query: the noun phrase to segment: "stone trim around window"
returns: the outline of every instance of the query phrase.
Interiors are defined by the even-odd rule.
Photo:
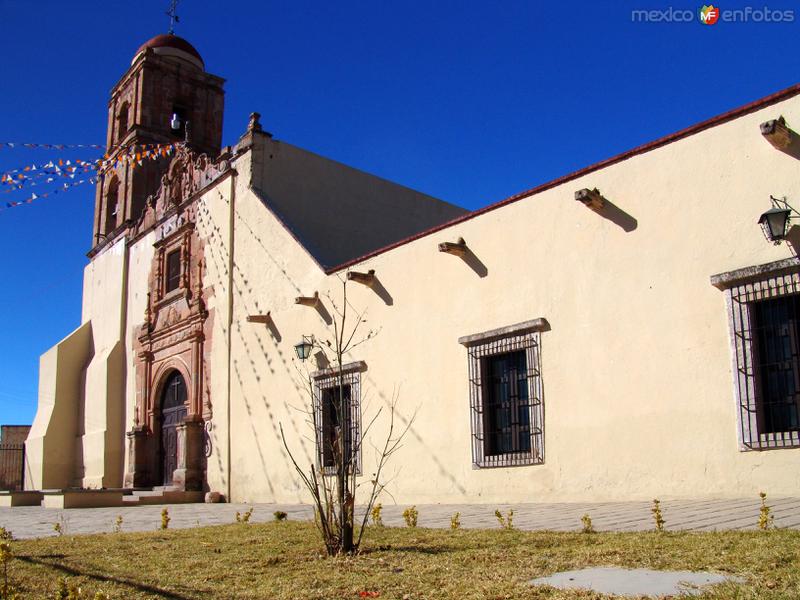
[[[157,259],[157,263],[153,281],[151,287],[154,293],[154,301],[157,306],[163,306],[182,296],[187,296],[190,291],[190,280],[192,235],[194,230],[194,223],[188,222],[177,226],[154,244]],[[179,251],[180,272],[177,287],[167,292],[167,279],[168,257]]]
[[[487,331],[480,333],[463,336],[458,339],[458,343],[467,347],[473,346],[479,344],[483,344],[506,337],[525,334],[531,332],[550,331],[550,326],[547,320],[541,317],[516,324]]]
[[[710,277],[711,284],[721,290],[724,290],[766,277],[773,277],[795,271],[800,270],[800,259],[796,257],[792,257],[785,259],[759,265],[751,266],[717,274]]]
[[[544,402],[540,364],[541,332],[549,330],[549,325],[545,319],[540,318],[521,323],[459,338],[458,342],[467,347],[470,396],[470,420],[473,469],[544,464]],[[493,444],[488,430],[492,420],[487,407],[490,392],[487,371],[490,358],[515,352],[525,352],[525,372],[526,398],[520,399],[518,389],[514,408],[509,409],[507,416],[509,422],[507,426],[514,441],[512,445],[519,445],[519,434],[527,429],[530,435],[529,450],[500,453],[492,450]],[[527,423],[521,421],[522,410],[527,410]]]
[[[367,370],[366,362],[362,361],[356,361],[343,364],[341,368],[342,373],[349,373],[354,371],[363,372]],[[310,377],[313,379],[318,379],[330,377],[335,377],[338,371],[335,367],[330,367],[322,369],[310,373]]]
[[[753,307],[756,302],[800,294],[800,260],[793,258],[722,273],[711,277],[711,284],[724,291],[729,322],[732,369],[734,381],[734,397],[737,408],[738,439],[740,451],[767,450],[781,448],[792,448],[800,446],[800,431],[775,432],[759,431],[759,415],[763,408],[763,401],[759,396],[759,384],[756,369],[756,351],[754,342]]]

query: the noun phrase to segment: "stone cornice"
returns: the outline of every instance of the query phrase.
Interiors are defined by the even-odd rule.
[[[468,347],[486,343],[507,337],[522,335],[528,333],[540,331],[550,331],[550,326],[547,320],[541,317],[535,319],[508,326],[470,335],[463,336],[458,339],[458,343]]]

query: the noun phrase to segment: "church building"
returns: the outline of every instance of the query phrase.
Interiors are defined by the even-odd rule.
[[[142,45],[111,93],[108,111],[109,166],[97,182],[92,240],[84,275],[81,325],[41,357],[38,411],[26,443],[25,488],[64,498],[65,490],[98,490],[87,502],[112,504],[135,490],[159,489],[172,500],[199,501],[208,491],[234,502],[309,502],[291,459],[324,469],[330,461],[304,407],[324,404],[335,382],[322,352],[301,358],[306,343],[326,343],[344,326],[357,340],[343,359],[361,482],[368,482],[376,468],[376,450],[388,432],[391,405],[408,433],[388,465],[389,491],[398,503],[495,503],[702,498],[797,494],[800,484],[800,217],[799,185],[800,84],[473,212],[290,145],[266,132],[254,112],[235,146],[221,147],[225,79],[206,72],[202,57],[189,42],[173,35],[159,35]],[[146,160],[123,160],[133,149],[174,148]]]

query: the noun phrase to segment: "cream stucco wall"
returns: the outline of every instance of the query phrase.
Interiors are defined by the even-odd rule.
[[[25,489],[81,487],[94,488],[121,486],[124,470],[126,403],[126,346],[123,334],[127,309],[128,249],[126,239],[121,239],[84,268],[82,326],[41,357],[39,403],[31,433],[28,437],[26,467],[31,474]]]
[[[37,412],[25,444],[25,471],[24,490],[37,490],[68,487],[71,483],[75,466],[75,440],[78,429],[78,408],[83,392],[83,374],[87,361],[91,359],[93,351],[91,325],[87,321],[40,357],[38,407]]]
[[[127,286],[125,320],[121,327],[123,332],[126,351],[125,373],[124,432],[130,431],[134,428],[135,414],[135,403],[137,390],[136,367],[137,356],[135,348],[136,338],[144,319],[148,291],[147,282],[153,265],[155,233],[152,231],[129,246],[127,261],[128,284]],[[124,458],[124,470],[128,469],[129,454],[125,451]]]
[[[358,348],[349,359],[367,362],[361,385],[373,411],[399,390],[401,413],[416,416],[406,443],[391,465],[397,474],[390,489],[399,502],[451,502],[574,501],[755,495],[761,489],[773,494],[796,494],[800,484],[800,449],[741,453],[738,443],[728,323],[724,295],[709,283],[711,274],[789,257],[791,248],[767,244],[755,220],[769,205],[769,194],[798,199],[797,160],[772,148],[760,135],[759,123],[784,114],[789,124],[800,123],[800,100],[793,98],[616,164],[380,254],[353,269],[373,269],[391,298],[390,306],[367,287],[349,284],[351,306],[368,311],[369,327],[381,329],[377,337]],[[324,276],[250,192],[237,200],[237,212],[249,228],[237,225],[235,258],[243,284],[234,299],[232,421],[239,424],[232,452],[232,500],[293,501],[305,498],[279,442],[278,424],[289,432],[296,455],[313,461],[313,448],[303,443],[302,388],[298,389],[292,346],[304,334],[326,335],[323,321],[313,309],[293,304],[294,296],[318,293],[338,298],[338,274]],[[542,377],[545,401],[545,464],[536,466],[474,470],[471,464],[467,355],[457,338],[538,317],[548,319],[552,329],[542,334]],[[483,266],[475,270],[457,257],[437,252],[437,243],[463,237]],[[597,214],[573,199],[575,190],[597,187],[618,210]],[[257,301],[261,310],[270,310],[280,341],[263,326],[244,322]],[[365,473],[371,473],[371,452],[364,452]]]
[[[127,307],[128,247],[124,237],[86,266],[84,277],[83,321],[92,323],[94,357],[86,368],[84,377],[85,387],[78,410],[78,430],[76,440],[76,460],[73,486],[95,488],[121,486],[123,473],[125,417],[125,380],[126,376],[124,336],[125,318]]]
[[[229,442],[231,438],[231,429],[229,425],[229,354],[231,285],[231,204],[236,202],[236,185],[240,178],[233,175],[207,191],[200,199],[196,227],[204,246],[204,287],[208,292],[207,307],[211,315],[211,337],[205,342],[210,345],[206,375],[207,392],[211,399],[213,417],[207,427],[210,444],[207,460],[207,480],[209,489],[229,495]],[[237,436],[238,426],[232,434]]]
[[[784,115],[790,125],[800,123],[800,97],[795,97],[471,218],[378,255],[351,268],[376,271],[382,294],[354,282],[347,285],[350,311],[367,311],[363,335],[374,329],[378,334],[346,357],[367,363],[361,385],[366,417],[383,408],[370,440],[377,443],[387,430],[387,404],[397,395],[401,423],[415,415],[404,445],[389,465],[390,492],[399,503],[629,500],[686,496],[713,497],[796,494],[800,484],[800,449],[748,452],[739,451],[728,323],[724,294],[709,284],[712,274],[789,257],[792,249],[766,243],[755,220],[769,205],[769,194],[800,199],[796,159],[772,148],[760,135],[759,123]],[[297,363],[292,346],[305,334],[323,340],[331,335],[325,316],[341,306],[342,271],[328,275],[285,226],[261,186],[265,159],[244,144],[231,162],[235,171],[204,192],[198,203],[197,230],[204,245],[204,284],[212,321],[205,379],[214,414],[209,425],[208,487],[235,501],[308,501],[281,442],[281,427],[294,457],[310,465],[315,455],[305,414],[307,373],[318,365]],[[39,413],[29,439],[29,457],[46,463],[28,486],[107,485],[120,476],[122,431],[132,428],[136,389],[134,335],[143,318],[154,238],[150,233],[126,248],[124,240],[94,258],[85,276],[83,326],[43,357]],[[458,338],[540,317],[552,327],[541,334],[545,422],[545,464],[512,468],[472,469],[467,352]],[[574,200],[575,190],[598,187],[611,204],[599,215]],[[475,258],[468,261],[437,251],[437,243],[464,238]],[[295,297],[319,292],[325,311],[295,304]],[[341,220],[370,222],[358,208],[341,205]],[[73,465],[69,481],[45,475],[62,463]],[[367,441],[363,456],[365,478],[374,470],[374,453]],[[270,312],[271,326],[246,321],[248,316]],[[313,211],[313,193],[305,197],[299,211]],[[294,178],[310,175],[289,170]]]

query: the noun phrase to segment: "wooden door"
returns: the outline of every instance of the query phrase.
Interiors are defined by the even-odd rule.
[[[168,377],[163,389],[161,401],[161,464],[162,484],[166,486],[172,485],[174,472],[178,465],[178,450],[177,427],[184,422],[186,415],[186,386],[182,375],[174,370]]]

